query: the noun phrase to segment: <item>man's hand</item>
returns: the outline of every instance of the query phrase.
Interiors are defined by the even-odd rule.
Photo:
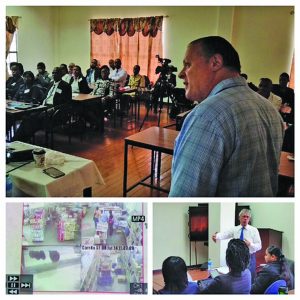
[[[216,244],[217,238],[216,240],[217,231],[216,233],[212,235],[212,239]]]
[[[246,239],[244,239],[244,241],[248,247],[249,247],[251,243],[249,243],[251,242]]]

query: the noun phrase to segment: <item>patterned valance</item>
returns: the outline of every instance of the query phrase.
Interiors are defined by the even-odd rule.
[[[10,33],[11,34],[13,34],[18,27],[18,19],[21,17],[15,16],[10,16],[12,17],[6,16],[6,31]]]
[[[114,32],[118,32],[121,36],[127,35],[132,36],[137,32],[142,32],[143,36],[147,36],[156,37],[158,30],[162,30],[163,16],[151,16],[153,17],[130,18],[126,18],[122,19],[118,18],[108,19],[94,19],[90,20],[90,31],[95,33],[99,35],[105,32],[109,36],[113,34]]]

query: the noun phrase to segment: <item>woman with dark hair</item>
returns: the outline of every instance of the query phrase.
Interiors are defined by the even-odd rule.
[[[75,65],[75,66],[73,69],[73,75],[69,83],[70,84],[72,89],[72,93],[80,93],[87,94],[91,92],[91,90],[88,85],[86,78],[83,75],[81,69],[81,67],[77,65]]]
[[[23,73],[23,79],[24,81],[22,85],[21,85],[12,100],[24,102],[28,103],[41,104],[42,101],[44,97],[44,93],[41,90],[38,85],[35,84],[35,79],[34,75],[31,71],[27,71]]]
[[[23,69],[23,65],[20,63],[16,62],[12,62],[11,64],[10,62],[10,69],[12,73],[12,76],[7,79],[6,84],[6,99],[12,99],[15,95],[19,88],[24,82],[23,81],[22,75],[24,71]]]
[[[243,240],[237,239],[231,239],[228,244],[226,252],[226,262],[229,269],[229,273],[217,276],[213,279],[212,283],[208,285],[205,289],[200,292],[202,294],[250,294],[251,284],[251,274],[248,268],[249,263],[250,259],[249,248]]]
[[[160,294],[198,294],[199,290],[198,286],[196,282],[189,282],[187,275],[187,267],[183,259],[175,256],[171,256],[164,260],[162,267],[162,272],[164,279],[165,284],[164,288],[159,291]]]
[[[270,284],[280,279],[282,279],[286,281],[289,290],[294,288],[294,279],[291,271],[287,261],[281,251],[281,249],[273,245],[271,245],[266,249],[265,253],[265,257],[266,265],[262,269],[257,275],[251,289],[251,294],[263,294]]]

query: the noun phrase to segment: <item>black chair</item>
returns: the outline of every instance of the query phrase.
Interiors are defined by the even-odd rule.
[[[54,134],[58,129],[65,130],[67,131],[68,135],[68,142],[71,143],[72,123],[73,109],[71,104],[66,104],[55,108],[55,109],[54,113],[49,117],[47,117],[45,128],[46,140],[46,145],[48,145],[48,137],[50,133],[50,146],[52,150],[54,146]]]
[[[274,282],[265,290],[264,294],[278,294],[278,291],[280,287],[286,287],[287,285],[285,281],[286,280],[279,279],[281,280],[278,280]]]

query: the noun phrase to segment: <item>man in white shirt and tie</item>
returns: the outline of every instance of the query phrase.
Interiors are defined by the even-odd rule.
[[[247,209],[242,209],[239,214],[240,225],[233,227],[228,230],[223,232],[215,233],[212,237],[213,241],[221,240],[230,239],[234,238],[243,240],[249,248],[250,256],[250,260],[249,269],[251,273],[252,277],[252,283],[254,279],[256,274],[256,252],[262,249],[260,236],[258,230],[254,227],[249,224],[251,217],[251,211]]]
[[[120,59],[119,58],[115,60],[115,69],[110,73],[109,78],[117,84],[119,84],[120,87],[124,87],[126,82],[127,76],[127,72],[121,67],[122,63]]]

